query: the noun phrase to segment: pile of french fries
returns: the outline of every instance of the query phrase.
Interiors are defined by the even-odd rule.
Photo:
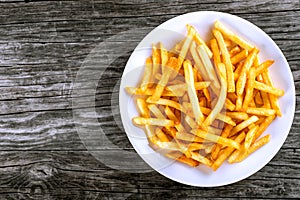
[[[275,61],[270,60],[260,63],[258,55],[259,49],[234,33],[234,32],[219,21],[215,21],[212,32],[214,36],[207,45],[193,26],[186,24],[187,36],[168,51],[161,43],[152,46],[152,56],[146,59],[144,74],[139,87],[125,87],[126,91],[135,97],[137,107],[141,115],[132,119],[135,125],[143,127],[152,148],[168,157],[189,165],[195,167],[202,163],[216,171],[226,159],[230,163],[241,162],[252,153],[270,141],[270,134],[260,137],[276,116],[282,116],[277,98],[284,95],[284,91],[273,86],[268,69]]]

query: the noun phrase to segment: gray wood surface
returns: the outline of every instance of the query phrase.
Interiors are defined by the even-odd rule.
[[[299,64],[300,46],[300,0],[268,0],[258,1],[224,0],[186,1],[182,0],[170,1],[152,1],[139,0],[119,1],[42,1],[0,0],[0,199],[183,199],[266,198],[282,199],[287,198],[300,198],[300,113],[299,100],[300,68]],[[263,169],[246,179],[234,184],[215,188],[203,188],[187,186],[168,179],[154,171],[146,173],[131,173],[108,167],[95,158],[87,149],[77,132],[73,109],[83,109],[84,102],[72,106],[72,98],[84,98],[78,94],[72,93],[78,71],[91,51],[99,44],[124,31],[138,29],[136,33],[120,38],[112,44],[125,53],[103,70],[103,74],[98,83],[95,102],[98,122],[115,148],[99,148],[95,151],[101,154],[112,154],[121,149],[134,152],[120,124],[118,109],[118,84],[128,57],[140,40],[152,29],[164,21],[181,14],[201,10],[212,10],[230,13],[244,18],[255,24],[268,33],[281,49],[289,62],[295,80],[297,105],[293,125],[286,141],[277,155]],[[105,59],[114,56],[114,52],[104,48],[101,54]],[[130,45],[122,47],[124,42]],[[92,142],[96,138],[89,138]]]

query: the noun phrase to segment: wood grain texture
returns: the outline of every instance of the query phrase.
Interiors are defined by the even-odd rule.
[[[182,0],[168,1],[148,1],[144,0],[112,1],[95,0],[91,1],[40,1],[0,0],[0,199],[214,199],[240,198],[257,199],[269,199],[300,198],[300,134],[300,84],[300,69],[299,65],[300,43],[300,0],[250,1],[235,0],[231,1],[226,0],[186,1]],[[244,18],[257,25],[273,39],[285,55],[291,68],[295,82],[297,102],[294,121],[287,139],[278,154],[262,170],[242,181],[226,186],[214,188],[204,188],[192,187],[174,182],[153,171],[146,173],[130,173],[113,169],[105,165],[90,154],[79,137],[73,117],[73,109],[81,110],[85,106],[85,97],[73,92],[77,73],[88,55],[96,45],[124,31],[138,29],[136,34],[120,38],[112,44],[119,47],[124,54],[110,64],[109,68],[103,70],[103,74],[97,85],[95,102],[97,115],[92,117],[97,119],[114,148],[96,147],[99,153],[114,153],[121,149],[130,152],[134,151],[123,130],[118,111],[118,84],[128,58],[135,47],[146,34],[161,23],[180,14],[201,10],[212,10],[230,13]],[[105,48],[100,51],[102,58],[110,58],[116,53]],[[84,99],[81,103],[72,106],[72,98]],[[84,91],[92,90],[92,86],[85,84]],[[130,46],[120,46],[127,41]],[[92,142],[96,138],[89,138]]]

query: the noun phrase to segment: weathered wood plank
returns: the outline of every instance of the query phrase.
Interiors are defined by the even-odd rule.
[[[78,42],[88,41],[93,42],[99,38],[104,39],[108,36],[123,30],[127,30],[133,27],[154,27],[166,20],[174,16],[188,12],[201,10],[202,5],[207,10],[214,10],[218,5],[221,11],[236,14],[247,19],[263,28],[267,32],[272,33],[280,39],[284,35],[286,39],[292,39],[299,31],[299,22],[296,16],[300,9],[299,2],[290,0],[281,2],[280,6],[269,1],[262,1],[258,3],[255,1],[237,1],[233,2],[223,1],[201,2],[201,5],[196,1],[189,1],[188,5],[185,1],[178,1],[170,3],[162,2],[154,2],[144,1],[135,6],[135,12],[133,16],[131,8],[135,3],[98,1],[86,2],[73,2],[69,1],[65,2],[39,2],[23,4],[21,9],[14,4],[1,4],[5,9],[1,13],[0,23],[2,24],[0,36],[4,35],[7,40],[1,41],[6,43],[9,38],[13,41],[34,42],[38,41],[45,42],[61,42],[65,43],[69,41]],[[40,10],[36,13],[36,7]],[[284,12],[285,18],[281,17]],[[168,13],[161,10],[168,10]]]

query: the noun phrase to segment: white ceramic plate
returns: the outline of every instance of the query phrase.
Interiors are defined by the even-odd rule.
[[[283,54],[272,39],[263,31],[251,23],[243,19],[236,16],[224,13],[207,11],[201,11],[186,14],[170,19],[153,30],[141,41],[132,54],[127,63],[121,81],[119,98],[121,117],[125,130],[130,141],[136,151],[150,166],[161,174],[175,181],[189,185],[207,187],[219,186],[233,183],[239,181],[248,177],[255,173],[267,164],[276,154],[283,144],[290,130],[293,119],[295,108],[295,89],[292,74],[289,66]],[[131,120],[133,117],[139,115],[132,98],[124,89],[125,86],[137,86],[141,78],[145,61],[147,57],[151,55],[151,44],[161,42],[169,49],[177,42],[186,35],[186,23],[191,24],[196,27],[202,37],[207,41],[211,38],[211,29],[215,20],[219,20],[232,29],[239,35],[246,39],[260,49],[260,60],[264,61],[268,59],[272,59],[276,62],[270,67],[270,72],[275,86],[285,91],[285,95],[280,98],[279,102],[283,116],[275,119],[265,132],[271,134],[271,140],[269,143],[258,150],[242,162],[237,164],[231,164],[225,163],[215,172],[205,167],[192,168],[178,162],[174,162],[154,151],[149,145],[143,130],[134,126]]]

